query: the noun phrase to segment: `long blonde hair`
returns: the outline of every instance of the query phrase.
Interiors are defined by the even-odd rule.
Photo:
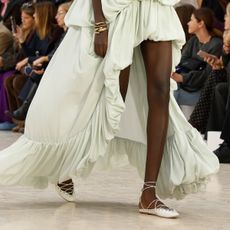
[[[68,11],[71,6],[72,2],[65,2],[67,3],[63,3],[58,6],[61,7],[62,7],[65,12],[69,12]]]
[[[36,25],[36,30],[40,38],[40,39],[44,39],[49,33],[51,30],[52,25],[55,23],[55,17],[56,11],[55,7],[53,3],[46,1],[48,2],[39,2],[35,4],[35,12],[37,16],[38,21]]]

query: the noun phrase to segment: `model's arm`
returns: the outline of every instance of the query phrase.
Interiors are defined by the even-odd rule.
[[[106,24],[106,20],[103,13],[102,7],[101,0],[92,0],[94,14],[95,22],[95,34],[94,45],[94,49],[96,54],[102,57],[104,57],[106,54],[108,43],[108,29]]]
[[[101,0],[92,0],[93,5],[93,9],[94,13],[95,23],[101,22],[105,22],[105,18],[102,10]]]

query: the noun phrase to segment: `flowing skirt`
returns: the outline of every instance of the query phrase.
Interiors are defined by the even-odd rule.
[[[66,22],[69,27],[67,34],[51,61],[41,81],[28,113],[26,121],[25,132],[13,145],[0,152],[0,184],[12,185],[16,184],[27,185],[43,188],[47,186],[48,182],[54,183],[78,176],[87,176],[95,166],[106,169],[125,165],[129,163],[136,167],[141,177],[144,176],[146,156],[146,125],[148,110],[146,91],[146,76],[142,57],[139,46],[142,41],[148,39],[156,41],[172,41],[173,61],[173,67],[180,61],[180,49],[184,42],[184,35],[179,21],[174,9],[168,2],[176,2],[167,0],[102,0],[103,10],[109,25],[109,47],[105,58],[100,58],[94,54],[94,34],[92,6],[90,0],[76,0],[73,4],[66,18]],[[199,191],[205,184],[209,175],[217,172],[219,167],[218,159],[211,153],[197,131],[191,127],[184,117],[176,103],[172,93],[175,88],[175,84],[172,80],[169,107],[169,124],[162,162],[157,183],[157,193],[162,198],[183,198],[186,194]],[[131,64],[130,83],[125,105],[119,91],[119,75],[120,71]]]

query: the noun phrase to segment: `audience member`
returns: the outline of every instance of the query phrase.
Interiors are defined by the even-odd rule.
[[[224,140],[220,147],[213,152],[218,156],[220,163],[230,163],[230,54],[225,54],[222,59],[218,59],[211,57],[205,59],[212,67],[215,70],[219,70],[219,74],[224,71],[226,73],[227,81],[224,83],[220,83],[216,86],[212,103],[207,129],[208,131],[212,130],[217,131],[221,131],[221,138]],[[227,32],[226,36],[228,41],[228,46],[230,46],[230,2],[227,6],[226,10],[225,23],[225,27],[224,27]],[[222,70],[220,70],[224,67],[222,66],[226,67]]]
[[[63,3],[59,5],[55,19],[56,19],[58,26],[62,28],[64,31],[64,32],[61,37],[59,41],[57,42],[56,43],[54,48],[48,55],[39,57],[38,59],[33,62],[33,66],[35,66],[39,68],[41,66],[45,63],[50,61],[54,54],[56,50],[60,44],[64,37],[66,33],[68,28],[67,27],[65,24],[64,20],[65,16],[69,9],[71,5],[71,2],[66,2],[68,3]]]
[[[193,35],[188,32],[189,31],[188,27],[188,23],[191,19],[191,15],[192,15],[195,9],[195,7],[193,5],[189,4],[183,4],[175,8],[176,11],[182,25],[183,29],[185,33],[186,39],[187,42]]]
[[[18,73],[11,74],[4,78],[4,89],[2,89],[2,90],[6,91],[9,107],[8,109],[1,107],[0,110],[3,114],[7,110],[13,111],[18,108],[21,104],[22,103],[18,98],[19,93],[25,82],[27,77],[25,75]],[[34,10],[34,6],[30,3],[24,3],[21,8],[21,15],[22,23],[20,27],[18,25],[17,28],[15,35],[14,33],[15,42],[19,47],[20,43],[26,43],[30,44],[32,37],[34,33],[34,16],[33,18]],[[8,54],[8,60],[4,60],[9,65],[11,62],[11,66],[15,69],[15,66],[17,62],[24,58],[26,54],[24,50],[20,49],[18,53],[13,55]],[[9,124],[2,124],[2,128],[6,129],[10,129],[15,125]],[[17,58],[14,57],[16,56]]]
[[[221,86],[220,82],[225,82],[227,81],[226,74],[226,68],[228,60],[228,55],[230,54],[229,33],[227,35],[227,31],[225,31],[223,38],[224,38],[223,53],[221,59],[225,59],[225,68],[221,69],[218,69],[222,67],[222,63],[218,67],[213,69],[207,80],[203,89],[202,89],[200,97],[198,102],[195,107],[195,108],[190,117],[190,118],[189,122],[199,131],[203,134],[205,134],[207,130],[207,124],[210,113],[211,104],[213,99],[214,92],[216,87],[216,94],[216,96]],[[222,126],[218,124],[223,121],[223,115],[222,111],[216,110],[221,114],[217,117],[221,118],[216,120],[214,124],[215,126],[220,128],[214,128],[212,124],[212,128],[216,130],[221,130]],[[218,88],[216,85],[218,84]]]
[[[11,50],[13,45],[13,37],[10,31],[1,23],[0,24],[0,129],[4,129],[4,130],[8,127],[12,128],[13,127],[11,124],[11,119],[5,115],[4,111],[9,108],[8,107],[8,102],[6,94],[3,83],[5,79],[11,75],[14,72],[7,68],[7,63],[5,60],[5,54]]]
[[[212,10],[214,13],[217,20],[215,22],[215,27],[222,31],[224,30],[224,20],[225,10],[227,5],[229,1],[227,0],[200,0],[200,6],[202,7],[206,7]]]
[[[211,72],[211,68],[197,53],[201,50],[219,56],[221,55],[222,47],[222,40],[216,36],[213,26],[214,17],[212,11],[206,8],[201,8],[194,11],[188,24],[190,34],[195,34],[186,44],[182,52],[182,57],[180,62],[176,69],[176,72],[172,73],[172,77],[178,84],[178,90],[175,91],[175,96],[177,101],[179,105],[183,105],[185,101],[192,100],[185,103],[190,103],[190,105],[194,105],[198,99],[190,99],[190,93],[199,92],[203,88],[204,84],[208,77]]]
[[[19,25],[21,24],[21,18],[20,9],[23,3],[27,2],[29,0],[1,0],[0,12],[0,21],[2,20],[5,26],[10,30],[12,29],[11,26],[11,19],[9,18],[13,17],[13,18],[18,26]]]
[[[13,42],[13,37],[10,31],[6,28],[2,22],[0,22],[0,56],[1,56],[12,46]]]
[[[24,103],[20,106],[17,110],[7,113],[12,117],[18,120],[24,120],[30,103],[36,91],[38,85],[42,76],[43,70],[37,70],[33,69],[33,62],[37,59],[50,53],[55,47],[56,42],[59,41],[63,31],[62,29],[54,24],[55,18],[55,9],[53,3],[47,1],[45,2],[40,2],[35,4],[35,22],[36,32],[34,35],[34,39],[36,43],[33,47],[34,50],[36,50],[34,55],[29,56],[21,61],[16,67],[16,69],[21,70],[25,67],[30,70],[27,74],[30,78],[27,78],[25,83],[19,95],[20,100]],[[28,45],[23,44],[23,48],[29,52]],[[45,64],[43,67],[46,68]]]

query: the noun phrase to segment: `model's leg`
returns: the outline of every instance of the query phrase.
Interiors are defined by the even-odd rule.
[[[72,179],[68,179],[70,180],[67,180],[63,182],[59,183],[56,185],[55,186],[57,192],[64,200],[72,202],[72,201],[76,201],[75,200],[74,185]]]
[[[155,191],[155,183],[157,180],[162,158],[164,148],[168,125],[168,109],[169,99],[170,83],[170,79],[172,60],[172,45],[170,41],[159,42],[155,42],[147,40],[141,44],[141,49],[145,65],[146,72],[147,78],[147,93],[149,109],[148,115],[147,128],[147,153],[145,177],[145,182],[140,202],[140,208],[149,209],[157,207],[162,206],[163,209],[170,210],[168,207],[162,205],[164,204],[158,200]],[[145,183],[150,182],[152,183]]]
[[[58,193],[65,199],[69,201],[73,201],[72,200],[71,196],[72,198],[74,191],[74,185],[72,179],[70,179],[68,180],[57,184]],[[130,66],[120,72],[119,80],[120,86],[120,90],[123,100],[125,101],[126,94],[127,92],[129,77]]]
[[[73,182],[72,179],[70,179],[61,183],[58,183],[58,185],[63,191],[68,192],[71,196],[73,193],[73,188],[74,190],[73,186]]]
[[[128,67],[121,71],[120,74],[119,78],[120,90],[123,100],[125,101],[127,91],[128,87],[129,77],[130,70],[130,66],[128,66]]]

